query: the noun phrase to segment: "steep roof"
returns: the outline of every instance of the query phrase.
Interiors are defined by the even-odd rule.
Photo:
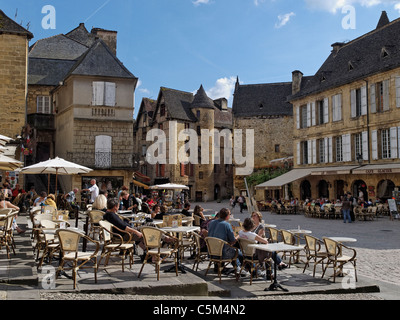
[[[169,114],[172,119],[187,121],[195,121],[197,120],[191,110],[191,104],[194,98],[192,93],[177,90],[164,87],[161,87],[158,101],[160,101],[161,97],[164,97],[165,104]],[[157,108],[159,107],[159,103],[157,103]],[[156,115],[157,110],[156,108],[155,113]]]
[[[156,108],[157,102],[157,101],[152,99],[146,98],[142,98],[138,113],[138,116],[135,123],[135,130],[137,130],[141,118],[144,113],[147,113],[149,118],[151,118]]]
[[[83,54],[78,61],[75,67],[71,70],[70,74],[73,75],[101,76],[107,77],[130,78],[136,78],[120,61],[110,50],[106,44],[99,38],[92,46],[92,47]]]
[[[202,85],[201,86],[195,95],[191,105],[191,108],[204,108],[213,109],[214,107],[214,103],[207,95]]]
[[[96,40],[96,36],[94,34],[90,33],[89,33],[84,24],[85,23],[80,23],[80,25],[79,26],[68,33],[65,35],[68,37],[88,47],[92,46]]]
[[[4,33],[20,35],[25,36],[29,39],[31,39],[34,37],[33,34],[26,29],[21,26],[11,19],[1,10],[0,11],[0,34]]]
[[[286,82],[284,83],[258,84],[244,85],[239,85],[237,82],[233,103],[233,113],[235,117],[269,116],[280,116],[284,115],[293,116],[293,109],[291,104],[287,102],[287,98],[292,92],[292,82]]]
[[[51,59],[29,58],[28,75],[28,85],[58,86],[60,82],[64,80],[66,76],[74,65],[75,65],[76,61],[72,60],[57,60]]]
[[[382,13],[380,21],[377,28],[366,34],[350,42],[342,44],[338,43],[333,44],[334,49],[317,72],[303,87],[298,93],[290,97],[290,101],[312,94],[325,91],[342,85],[363,79],[368,76],[385,71],[400,67],[400,18],[389,23],[385,22],[385,17],[386,13]]]

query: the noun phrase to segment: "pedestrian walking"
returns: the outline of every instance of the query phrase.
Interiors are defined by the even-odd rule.
[[[351,215],[350,214],[352,207],[352,203],[349,197],[347,196],[346,196],[343,201],[342,204],[342,209],[344,222],[345,224],[347,220],[350,223],[352,223]]]

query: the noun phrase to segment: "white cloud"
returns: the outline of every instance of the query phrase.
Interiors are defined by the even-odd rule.
[[[202,4],[208,4],[210,0],[196,0],[191,2],[196,6],[198,6]]]
[[[395,10],[400,10],[400,6],[397,0],[322,0],[324,1],[318,0],[305,0],[306,4],[312,9],[327,11],[333,13],[335,13],[342,8],[347,5],[360,5],[364,7],[370,7],[381,4],[385,3],[390,4],[394,4]]]
[[[292,16],[296,16],[295,15],[294,11],[283,15],[279,15],[278,18],[279,22],[275,24],[275,28],[280,28],[284,26],[288,23]]]
[[[212,99],[225,98],[229,100],[231,102],[232,100],[236,82],[236,77],[232,76],[228,78],[226,77],[218,79],[215,84],[211,89],[207,90],[206,91],[207,95]]]
[[[264,0],[254,0],[254,4],[257,6],[266,1]]]
[[[142,82],[143,81],[139,80],[138,81],[136,89],[141,93],[145,94],[149,94],[150,92],[151,91],[145,88],[140,88],[142,84]]]

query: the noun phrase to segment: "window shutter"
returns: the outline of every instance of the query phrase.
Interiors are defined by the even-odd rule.
[[[160,175],[161,177],[165,177],[165,164],[161,164],[160,167],[160,172],[161,170]]]
[[[361,89],[361,114],[363,115],[367,115],[367,87],[365,86],[364,85]]]
[[[104,105],[104,82],[93,82],[93,99],[92,104],[96,106],[99,106]]]
[[[374,160],[378,160],[378,155],[377,134],[377,130],[373,130],[372,133],[372,159]]]
[[[325,98],[323,103],[325,104],[323,105],[324,111],[324,123],[328,123],[329,121],[329,99],[327,98]]]
[[[390,103],[389,96],[389,80],[385,80],[384,82],[383,80],[383,111],[385,111],[389,110],[389,101]]]
[[[297,129],[300,129],[300,109],[299,105],[296,109],[296,117]]]
[[[333,142],[332,144],[333,139],[332,137],[328,137],[328,154],[329,160],[328,158],[329,163],[332,163],[333,161]]]
[[[351,138],[350,134],[347,134],[342,136],[343,154],[343,161],[346,162],[351,161]]]
[[[396,107],[399,108],[400,106],[400,78],[398,75],[395,80],[396,92]]]
[[[342,94],[338,94],[340,95],[337,95],[338,102],[337,104],[338,106],[337,105],[338,113],[338,121],[341,120],[342,120]]]
[[[311,105],[309,102],[307,105],[307,127],[310,127],[311,125]]]
[[[369,150],[368,146],[369,142],[368,133],[369,132],[366,131],[362,132],[362,145],[363,159],[364,161],[368,161],[369,159]]]
[[[312,162],[312,152],[313,154],[312,150],[313,152],[312,146],[312,142],[310,139],[308,142],[307,140],[308,148],[308,164],[311,164]]]
[[[325,137],[324,140],[324,162],[327,163],[328,163],[329,159],[329,141],[327,137]]]
[[[301,165],[301,144],[299,141],[297,144],[297,165]],[[400,127],[399,128],[400,130]]]
[[[105,105],[108,106],[115,106],[116,104],[116,84],[114,83],[106,82],[105,85]]]
[[[356,109],[356,90],[351,90],[351,94],[350,92],[351,98],[351,117],[354,118],[357,116]]]
[[[317,162],[317,142],[314,138],[314,140],[312,140],[312,160],[315,165]]]
[[[390,142],[391,154],[391,158],[397,158],[398,156],[398,144],[397,131],[397,127],[394,127],[390,128]]]
[[[311,105],[311,125],[314,126],[316,125],[316,117],[315,102],[312,102]]]
[[[370,95],[371,101],[370,105],[371,113],[376,113],[376,86],[374,83],[370,88]]]

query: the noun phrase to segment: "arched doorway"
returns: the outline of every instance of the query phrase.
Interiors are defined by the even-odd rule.
[[[395,184],[390,180],[381,180],[378,184],[377,188],[377,192],[376,196],[382,200],[385,201],[393,197],[393,192],[395,188]]]
[[[311,199],[311,185],[309,181],[307,180],[302,181],[302,182],[300,186],[300,196],[301,200]]]
[[[318,184],[318,197],[321,198],[325,198],[329,199],[329,186],[328,182],[324,180],[320,180]]]
[[[357,180],[353,182],[352,193],[353,197],[360,199],[361,197],[365,200],[369,199],[368,198],[367,186],[365,182],[362,180]]]
[[[214,187],[214,200],[218,200],[220,197],[221,189],[219,184],[216,184]]]
[[[344,195],[345,191],[344,189],[345,183],[343,180],[336,180],[335,183],[336,197],[335,201],[337,199],[342,199],[340,198]]]

